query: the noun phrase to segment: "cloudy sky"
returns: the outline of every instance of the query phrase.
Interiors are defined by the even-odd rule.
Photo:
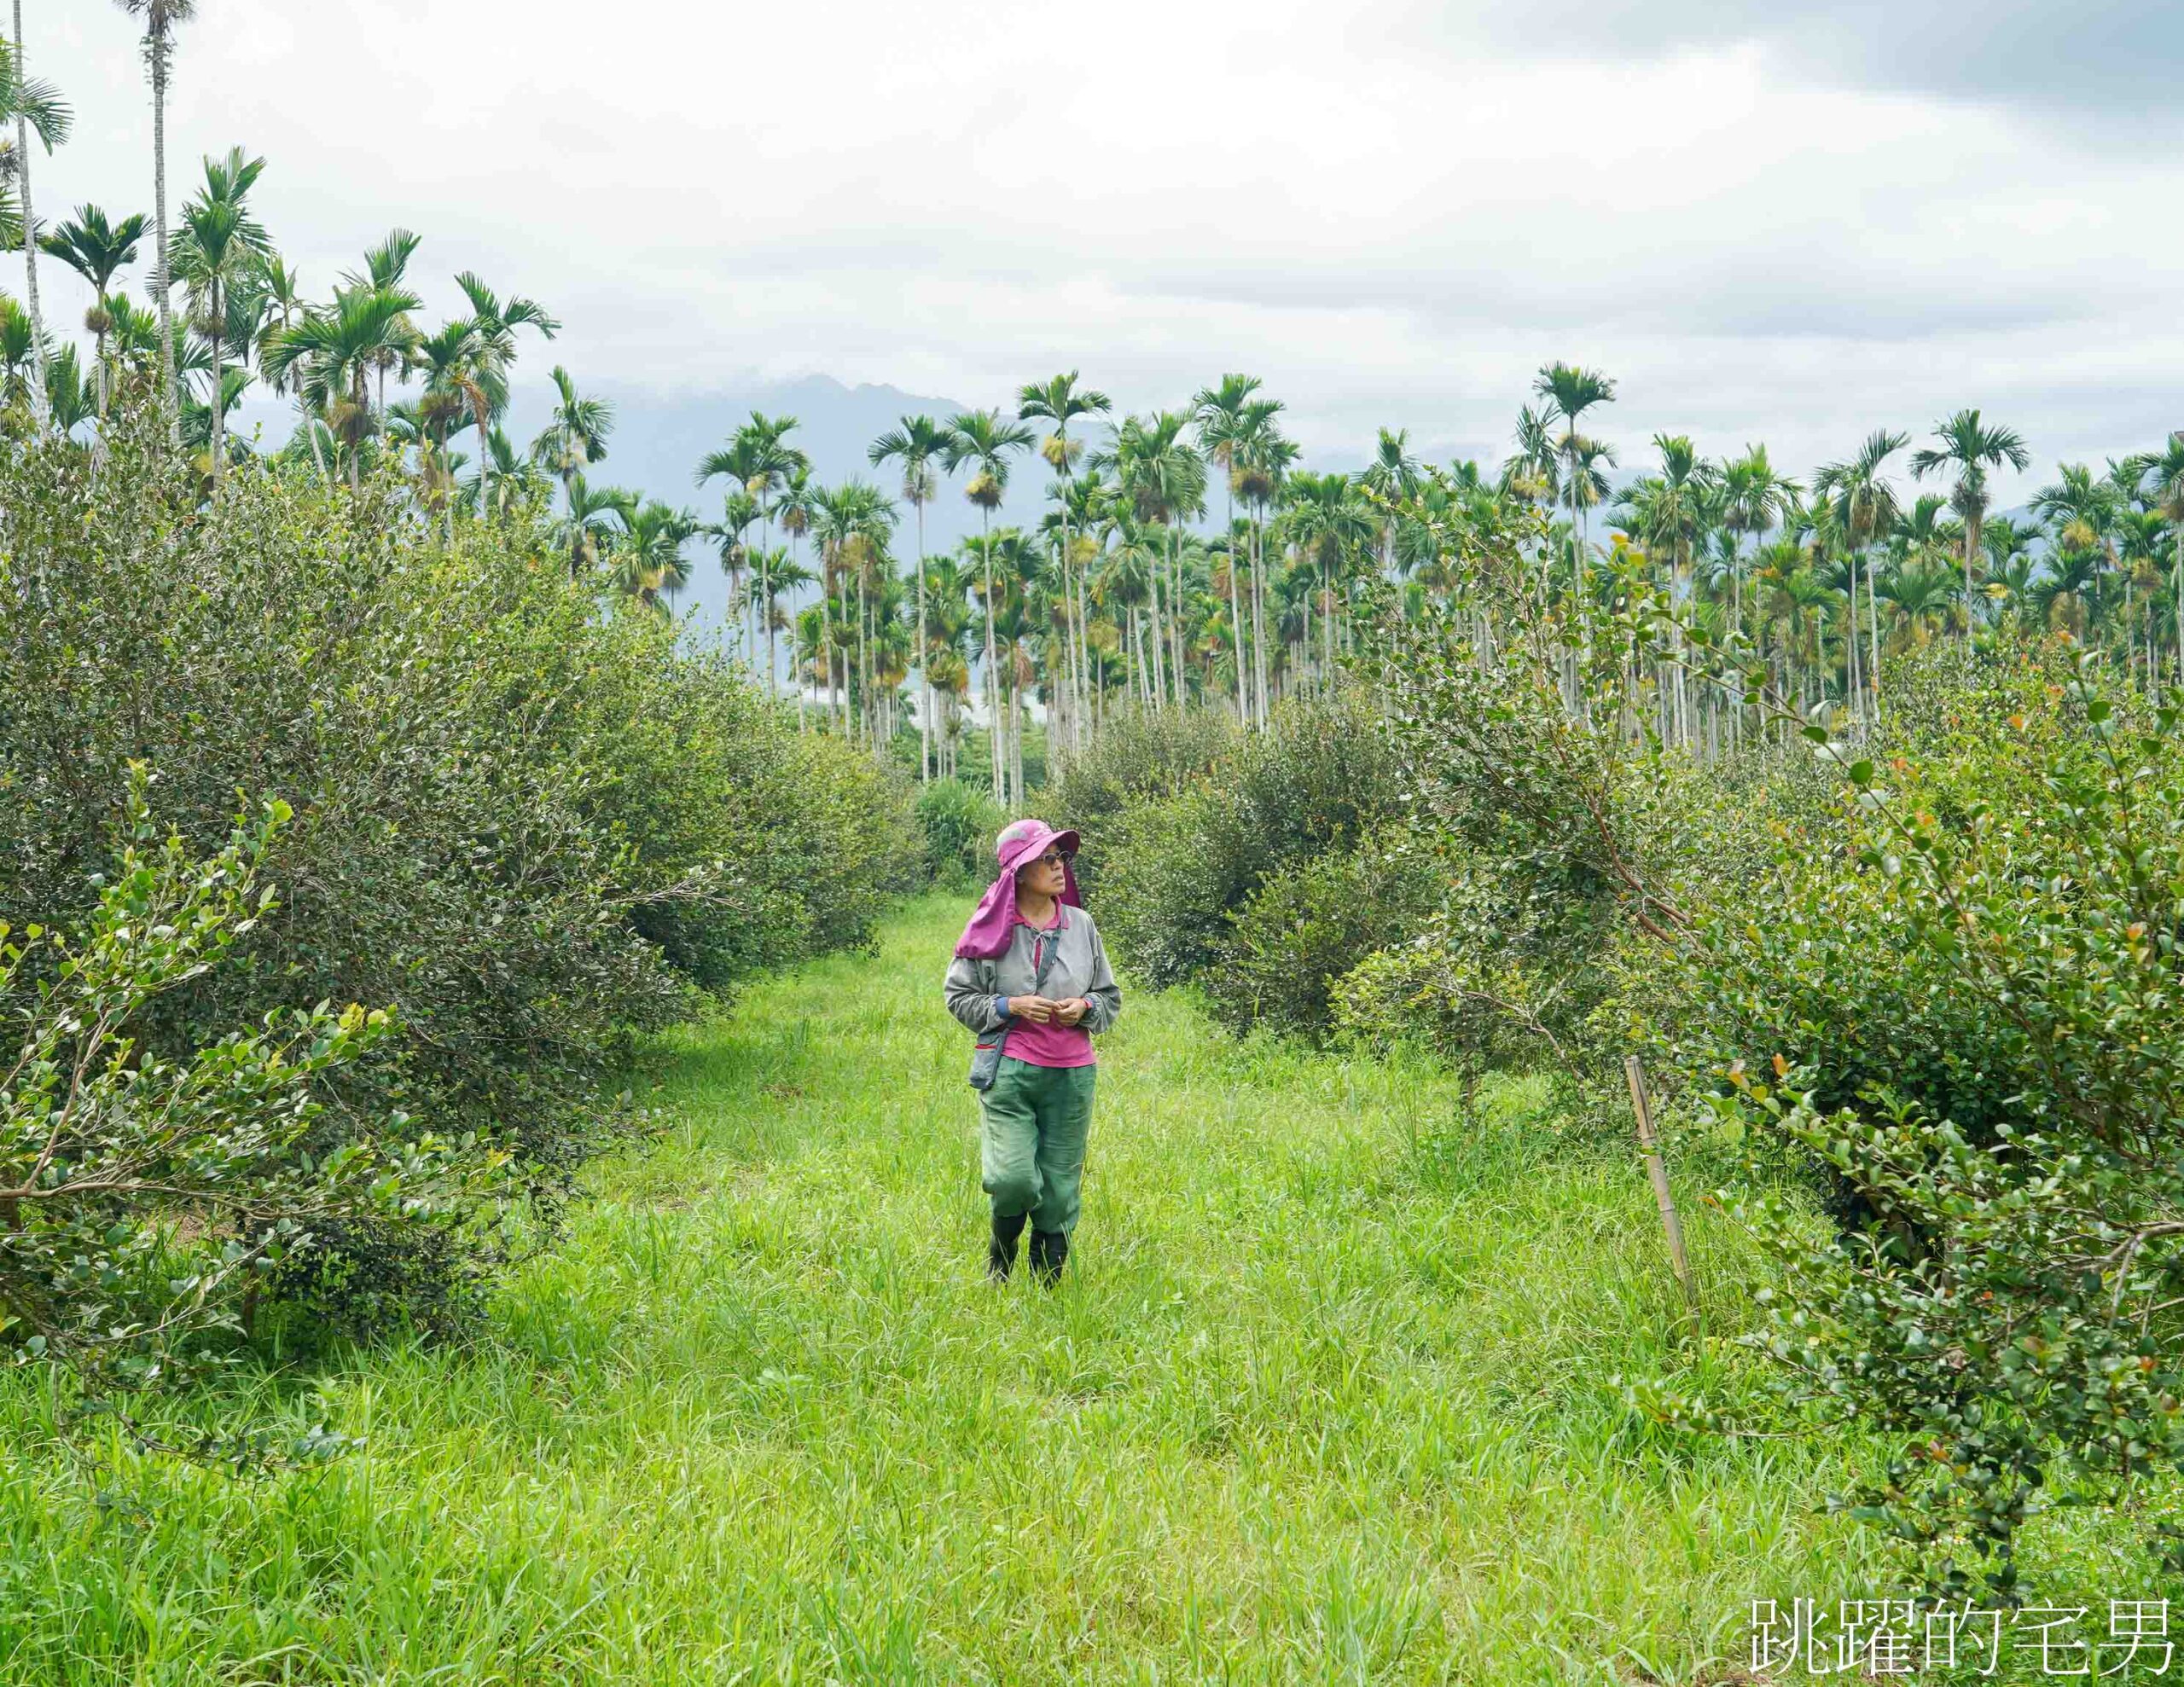
[[[555,354],[585,381],[684,396],[813,373],[993,403],[1025,380],[1072,365],[1130,404],[1173,403],[1227,368],[1261,374],[1316,455],[1355,459],[1383,422],[1434,449],[1499,457],[1532,370],[1558,357],[1612,373],[1623,395],[1600,427],[1637,467],[1655,430],[1687,431],[1711,453],[1761,439],[1799,472],[1883,424],[1918,429],[1967,403],[2019,427],[2048,465],[2145,446],[2184,422],[2183,10],[2141,0],[1536,0],[1522,8],[1447,0],[1112,1],[1097,8],[832,0],[756,8],[664,0],[453,6],[421,0],[204,0],[179,51],[168,134],[178,183],[201,154],[239,142],[271,160],[258,198],[264,221],[318,290],[391,225],[419,229],[427,303],[451,309],[456,270],[541,298],[566,325]],[[78,136],[36,180],[43,213],[90,198],[115,211],[149,206],[149,117],[131,20],[97,0],[24,0],[30,61],[74,100]],[[73,282],[53,278],[64,311],[81,310]]]

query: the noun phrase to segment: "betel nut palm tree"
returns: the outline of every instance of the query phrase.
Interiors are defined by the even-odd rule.
[[[766,500],[799,468],[809,468],[803,453],[786,444],[784,437],[799,425],[794,417],[769,418],[754,410],[749,421],[737,430],[728,446],[708,454],[697,470],[694,482],[701,487],[717,476],[731,482],[730,498],[746,497],[762,531],[759,548],[747,554],[755,565],[756,585],[746,600],[746,647],[753,670],[758,665],[758,622],[751,613],[770,595],[764,576],[770,548],[772,508]],[[768,684],[773,684],[772,642],[769,628]]]
[[[1068,719],[1073,730],[1079,722],[1081,629],[1077,626],[1075,596],[1069,587],[1073,559],[1069,490],[1081,444],[1068,437],[1069,423],[1080,418],[1112,412],[1112,401],[1104,391],[1078,388],[1079,373],[1075,369],[1052,376],[1045,382],[1024,386],[1019,393],[1018,412],[1020,420],[1052,422],[1053,431],[1041,449],[1060,487],[1060,565],[1069,665],[1073,676]]]
[[[210,423],[212,477],[216,494],[222,480],[224,450],[225,338],[231,294],[254,275],[270,245],[264,229],[247,214],[248,193],[265,167],[264,159],[247,159],[241,148],[234,148],[224,158],[205,159],[205,187],[183,207],[181,231],[172,254],[176,271],[190,293],[199,329],[209,346],[213,380]]]
[[[41,247],[77,272],[93,289],[95,299],[85,316],[84,327],[95,338],[99,414],[105,414],[111,382],[107,363],[107,344],[113,321],[110,298],[114,277],[135,260],[148,223],[143,213],[133,213],[113,223],[96,204],[78,206],[73,219],[61,223],[41,239]]]
[[[560,478],[566,498],[572,496],[572,487],[584,469],[604,461],[615,420],[614,407],[607,400],[581,395],[566,368],[557,364],[550,373],[557,397],[546,426],[533,443],[532,454],[539,464]]]
[[[931,721],[934,696],[927,669],[928,643],[926,594],[927,570],[923,512],[937,490],[935,469],[946,457],[948,431],[929,415],[909,415],[874,441],[868,450],[868,462],[876,469],[892,462],[900,467],[902,495],[913,508],[917,530],[916,625],[916,663],[920,676],[920,698],[921,780],[931,780]]]
[[[1192,413],[1197,427],[1200,451],[1223,472],[1226,488],[1228,525],[1232,533],[1243,456],[1251,443],[1255,394],[1263,384],[1259,378],[1240,373],[1225,374],[1217,386],[1201,389],[1194,397]],[[1246,696],[1247,664],[1242,647],[1244,631],[1236,565],[1232,554],[1229,573],[1231,620],[1240,642],[1234,667],[1238,720],[1248,719]]]
[[[40,427],[49,420],[48,376],[37,260],[38,246],[32,189],[29,136],[34,131],[49,154],[67,138],[73,124],[72,113],[55,87],[28,77],[24,51],[21,0],[15,0],[13,44],[0,42],[0,130],[12,125],[12,138],[0,133],[0,229],[8,225],[11,180],[16,201],[15,235],[21,245],[26,264],[26,310],[32,374],[28,394],[32,415]]]
[[[125,13],[144,22],[143,46],[153,96],[154,124],[155,240],[153,281],[160,325],[162,395],[169,416],[171,436],[177,447],[180,443],[180,418],[170,298],[171,276],[166,166],[166,107],[176,28],[195,17],[196,0],[115,0]]]
[[[2006,464],[2022,472],[2030,463],[2030,451],[2019,435],[2013,429],[1984,423],[1978,409],[1965,409],[1935,426],[1936,446],[1916,451],[1910,462],[1914,478],[1922,479],[1932,472],[1952,472],[1951,506],[1964,524],[1963,563],[1966,649],[1970,649],[1973,620],[1973,564],[1980,550],[1980,529],[1990,501],[1987,481],[1988,472]]]
[[[1032,431],[1020,422],[1002,418],[998,409],[988,409],[960,413],[948,423],[942,466],[951,473],[970,466],[973,472],[964,490],[967,499],[980,510],[981,548],[984,558],[985,615],[984,670],[981,675],[981,700],[986,714],[994,794],[1000,798],[1005,788],[999,719],[996,713],[992,612],[994,593],[990,544],[991,514],[1005,496],[1009,471],[1009,455],[1031,445]]]
[[[1612,451],[1603,444],[1588,441],[1577,430],[1586,411],[1616,400],[1616,380],[1598,372],[1558,361],[1540,369],[1533,386],[1534,395],[1547,401],[1548,422],[1558,417],[1565,426],[1554,446],[1560,461],[1563,496],[1579,529],[1577,585],[1581,608],[1586,598],[1584,576],[1589,536],[1589,509],[1599,499],[1586,497],[1593,481],[1581,471],[1603,458],[1612,467],[1615,461]]]
[[[391,345],[405,344],[404,316],[421,304],[416,296],[398,289],[338,292],[330,310],[311,312],[276,336],[262,356],[261,365],[270,380],[294,379],[301,381],[299,391],[312,408],[323,413],[334,438],[348,451],[351,493],[360,491],[362,450],[375,426],[368,382],[379,357]],[[489,439],[479,469],[482,478],[493,460]]]
[[[494,458],[490,436],[491,423],[507,403],[508,378],[518,355],[516,329],[528,328],[551,340],[561,325],[533,300],[514,295],[504,301],[473,272],[458,274],[456,281],[471,306],[472,356],[477,377],[470,385],[480,450],[481,512],[483,507],[482,487]],[[404,310],[418,308],[414,298]]]

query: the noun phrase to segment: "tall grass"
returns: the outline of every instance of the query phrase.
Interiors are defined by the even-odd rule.
[[[1135,996],[1104,1046],[1078,1253],[1059,1292],[982,1282],[983,1216],[963,1038],[938,1007],[938,982],[961,906],[928,899],[886,927],[877,959],[839,957],[755,987],[732,1020],[674,1038],[659,1099],[674,1124],[648,1151],[602,1164],[565,1241],[510,1281],[473,1350],[380,1345],[306,1377],[271,1371],[250,1383],[264,1412],[367,1438],[334,1466],[242,1482],[120,1448],[89,1471],[55,1462],[49,1402],[20,1377],[0,1390],[0,1681],[32,1682],[1344,1681],[1589,1682],[1705,1679],[1741,1653],[1751,1597],[1856,1595],[1884,1581],[1860,1539],[1812,1510],[1827,1455],[1799,1441],[1675,1443],[1633,1426],[1612,1377],[1706,1374],[1752,1269],[1740,1243],[1691,1201],[1691,1245],[1707,1273],[1710,1342],[1683,1330],[1644,1176],[1623,1157],[1562,1141],[1533,1089],[1507,1084],[1463,1119],[1453,1080],[1220,1035],[1185,998]]]

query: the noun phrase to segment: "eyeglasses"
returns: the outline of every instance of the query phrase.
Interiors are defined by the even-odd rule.
[[[1066,867],[1074,858],[1074,851],[1066,852],[1052,849],[1034,859],[1031,865],[1048,867]]]

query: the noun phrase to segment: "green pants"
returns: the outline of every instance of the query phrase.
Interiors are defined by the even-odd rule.
[[[1081,1180],[1095,1089],[1095,1065],[1051,1069],[1004,1057],[992,1086],[981,1093],[981,1182],[997,1218],[1029,1213],[1033,1230],[1070,1232],[1079,1217]]]

